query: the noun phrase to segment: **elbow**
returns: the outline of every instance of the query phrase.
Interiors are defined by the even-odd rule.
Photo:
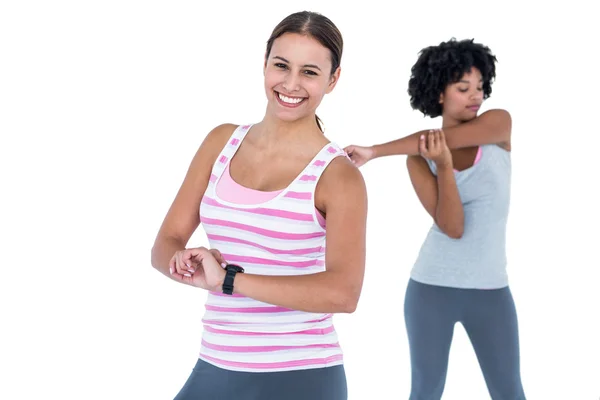
[[[448,226],[443,229],[444,231],[450,238],[455,239],[461,239],[464,233],[464,225],[461,221],[460,223],[449,224],[449,226]]]
[[[351,314],[355,312],[357,308],[358,304],[358,299],[347,299],[349,300],[345,301],[342,307],[339,312],[340,313]]]
[[[357,308],[358,302],[356,301],[351,300],[347,300],[342,303],[338,303],[334,308],[334,313],[341,314],[351,314],[355,312]]]
[[[167,271],[168,269],[168,264],[171,257],[176,250],[185,248],[180,239],[170,236],[159,236],[155,241],[150,252],[150,262],[152,267],[160,272],[162,272],[167,264]]]
[[[160,245],[156,242],[151,249],[150,254],[150,263],[152,267],[160,272],[161,272],[161,252]]]
[[[333,308],[333,312],[336,313],[353,314],[356,310],[358,305],[360,294],[360,289],[346,289],[340,291],[336,297]]]
[[[156,249],[154,245],[151,249],[150,256],[150,262],[151,266],[155,269],[159,269],[157,267],[157,262]]]
[[[461,239],[464,233],[464,221],[457,222],[449,223],[444,223],[438,224],[439,229],[448,236],[453,239]]]
[[[452,229],[446,231],[446,233],[450,238],[455,239],[461,239],[463,235],[464,231],[464,230],[461,226],[460,228],[456,228]]]

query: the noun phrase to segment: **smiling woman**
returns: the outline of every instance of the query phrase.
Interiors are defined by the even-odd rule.
[[[332,320],[334,313],[352,313],[356,308],[362,287],[365,264],[367,197],[363,177],[341,147],[324,137],[316,111],[324,96],[334,89],[339,78],[343,43],[341,34],[329,19],[313,12],[302,12],[289,15],[275,29],[267,44],[264,68],[264,83],[268,103],[262,122],[239,126],[227,124],[216,127],[204,140],[190,166],[184,181],[161,227],[152,250],[152,265],[159,271],[178,282],[209,290],[203,321],[204,330],[197,364],[176,399],[316,399],[340,400],[348,398],[342,350]],[[185,247],[201,222],[213,249]]]
[[[274,97],[281,106],[288,108],[295,108],[303,105],[303,113],[315,113],[324,95],[332,91],[340,75],[340,66],[343,48],[343,40],[340,32],[327,18],[320,23],[306,24],[305,13],[297,13],[292,15],[276,28],[268,41],[265,62],[265,87],[269,100]],[[280,112],[279,117],[283,119],[290,118],[296,118],[298,114],[287,115]],[[322,130],[321,120],[315,115],[316,124]],[[314,46],[315,41],[319,43],[319,47]],[[288,51],[293,48],[293,54]]]

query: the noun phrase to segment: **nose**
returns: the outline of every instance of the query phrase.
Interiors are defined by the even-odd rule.
[[[483,99],[483,91],[477,90],[476,91],[472,93],[471,97],[473,100],[482,101]]]
[[[291,92],[298,91],[299,89],[299,81],[298,77],[294,74],[292,73],[288,73],[282,85],[286,91]]]

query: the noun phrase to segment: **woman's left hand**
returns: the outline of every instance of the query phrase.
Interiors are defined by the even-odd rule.
[[[175,269],[171,269],[171,275],[177,280],[183,283],[211,291],[221,292],[223,283],[226,273],[224,269],[225,261],[219,250],[213,249],[209,250],[203,247],[185,249],[181,257],[181,261],[191,269],[192,273],[181,274]]]

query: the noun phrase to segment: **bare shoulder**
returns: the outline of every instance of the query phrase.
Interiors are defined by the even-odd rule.
[[[235,130],[239,125],[227,123],[216,126],[206,136],[203,142],[203,147],[207,147],[212,150],[217,149],[220,151],[224,146]]]
[[[216,127],[207,134],[195,155],[189,167],[184,180],[164,220],[159,232],[159,237],[174,237],[186,244],[200,222],[199,210],[202,197],[206,190],[210,177],[212,167],[219,154],[236,128],[234,124],[224,124]]]
[[[235,130],[239,126],[232,124],[222,124],[212,129],[206,136],[197,150],[189,168],[188,177],[195,182],[197,178],[201,180],[198,184],[203,185],[202,180],[204,176],[210,176],[210,172],[215,161],[218,156]]]
[[[511,114],[507,110],[503,109],[492,109],[485,112],[480,115],[481,122],[493,127],[502,131],[505,137],[509,139],[497,145],[507,151],[511,150],[512,119]]]
[[[493,109],[486,111],[479,116],[480,121],[488,124],[496,126],[502,129],[506,129],[510,131],[512,127],[512,119],[511,115],[507,110],[503,109]]]
[[[491,109],[486,111],[480,115],[481,118],[485,118],[503,121],[509,121],[511,120],[511,116],[509,112],[505,109]]]
[[[332,160],[323,173],[317,185],[316,192],[316,202],[319,209],[326,212],[327,203],[342,201],[350,203],[355,202],[359,204],[366,200],[367,194],[366,186],[363,175],[359,170],[347,157],[339,156]],[[319,207],[321,204],[323,208]]]
[[[363,176],[359,169],[346,157],[338,156],[331,161],[329,165],[323,173],[321,180],[329,185],[352,186],[360,185],[359,186],[364,185],[364,181]]]

